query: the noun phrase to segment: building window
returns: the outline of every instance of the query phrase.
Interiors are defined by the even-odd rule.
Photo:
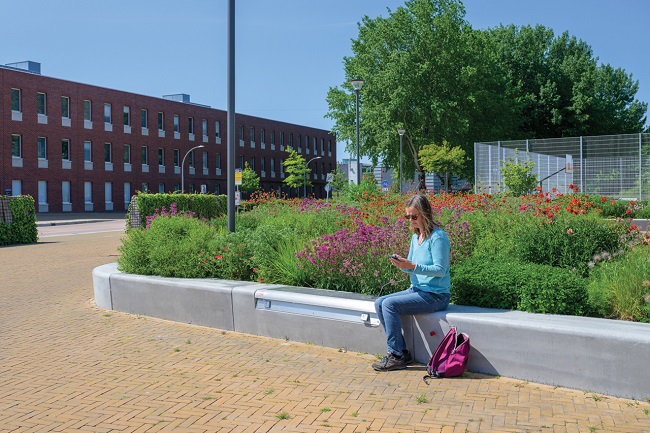
[[[202,155],[202,168],[204,169],[208,168],[208,154],[207,152],[203,152]]]
[[[148,147],[146,146],[142,146],[142,164],[144,165],[148,165]]]
[[[66,161],[70,161],[70,140],[68,139],[63,139],[62,142],[62,160]]]
[[[71,203],[70,182],[71,181],[62,181],[62,202],[66,204],[70,204]]]
[[[221,137],[220,132],[220,123],[219,121],[215,121],[215,134],[216,138],[220,138]]]
[[[92,204],[92,183],[90,182],[84,182],[84,199],[85,203],[90,204]]]
[[[249,131],[250,141],[255,141],[255,129],[254,127],[250,127]]]
[[[243,155],[239,157],[239,168],[242,169],[244,168],[244,157]]]
[[[104,162],[109,163],[113,162],[112,161],[112,147],[111,143],[105,143],[104,146]]]
[[[253,155],[251,158],[250,166],[251,170],[255,171],[255,158]]]
[[[280,135],[279,139],[280,139],[279,145],[282,147],[284,146],[284,132],[281,132]]]
[[[142,109],[141,112],[141,127],[144,128],[148,128],[148,112],[146,109]]]
[[[158,165],[160,166],[164,166],[164,148],[159,148],[158,151]]]
[[[203,136],[207,136],[208,135],[207,126],[207,121],[206,119],[202,119],[202,134]]]
[[[173,122],[173,131],[175,132],[179,132],[179,117],[178,115],[174,115]]]
[[[317,153],[317,139],[318,138],[314,137],[313,142],[313,151],[316,156]]]
[[[123,111],[123,122],[124,126],[129,126],[131,125],[130,112],[130,107],[126,106],[124,106]]]
[[[264,129],[260,129],[260,141],[261,143],[265,143],[265,131]]]
[[[22,143],[21,136],[17,134],[12,134],[12,157],[22,158]]]
[[[301,134],[297,135],[297,143],[298,153],[302,153],[301,140]]]
[[[190,168],[194,168],[194,150],[191,150],[189,154],[189,166]]]
[[[165,193],[165,184],[163,183],[159,183],[158,188],[158,192],[161,194]]]
[[[17,112],[21,112],[21,90],[19,89],[12,88],[11,91],[11,110]]]
[[[38,137],[38,150],[37,148],[38,154],[38,158],[41,159],[47,159],[47,153],[46,138],[44,137]]]
[[[239,140],[242,141],[244,140],[244,126],[242,125],[240,125],[239,130]]]
[[[291,132],[289,135],[289,147],[292,151],[293,149],[293,135]]]
[[[180,153],[179,149],[174,149],[173,158],[174,156],[174,165],[175,167],[179,167],[180,165]]]
[[[221,169],[221,154],[217,152],[215,162],[215,166],[217,169]]]
[[[270,161],[270,166],[271,172],[275,172],[275,158],[272,157]]]
[[[124,161],[122,161],[126,164],[130,164],[131,162],[131,147],[129,144],[125,144],[124,147],[124,153],[123,157]]]
[[[44,93],[39,93],[41,92],[37,93],[37,114],[42,115],[46,115],[46,94]]]
[[[91,162],[92,160],[92,150],[91,141],[84,141],[84,161],[87,162]]]
[[[164,113],[162,112],[158,112],[158,130],[162,131],[163,129],[164,131]]]
[[[331,140],[328,140],[328,142],[327,149],[329,155],[331,152]]]
[[[111,104],[105,103],[104,106],[104,122],[108,124],[110,124],[112,123],[112,119]]]
[[[320,150],[322,155],[324,155],[324,139],[321,138]]]
[[[265,170],[265,159],[266,158],[262,157],[260,159],[260,169],[263,173]]]
[[[41,204],[47,204],[47,182],[45,181],[38,181],[38,203]]]
[[[92,104],[90,100],[84,100],[84,105],[83,103],[84,109],[84,120],[87,121],[91,121],[91,110]]]
[[[70,118],[70,104],[69,97],[63,96],[61,98],[61,106],[62,118]]]
[[[194,121],[193,117],[189,117],[188,120],[188,133],[190,134],[194,134]]]
[[[141,186],[141,191],[145,193],[148,192],[148,183],[142,183]]]
[[[275,144],[275,135],[274,131],[271,131],[270,134],[270,141],[272,146],[276,145]]]

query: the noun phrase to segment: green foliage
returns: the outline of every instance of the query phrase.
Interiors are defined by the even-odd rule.
[[[340,167],[340,164],[338,164],[336,169],[333,173],[333,179],[331,185],[334,191],[341,192],[346,191],[348,186],[348,181],[345,177],[343,172]]]
[[[248,192],[260,189],[260,181],[259,177],[255,171],[251,168],[248,162],[245,162],[245,166],[242,172],[242,183],[240,187],[242,192]]]
[[[210,194],[198,194],[168,193],[162,194],[138,193],[135,198],[137,208],[140,214],[142,228],[146,225],[146,217],[154,215],[158,209],[159,211],[164,207],[169,210],[171,206],[175,202],[179,212],[194,212],[198,218],[210,220],[225,214],[227,207],[227,196],[223,195],[217,196]],[[130,224],[131,203],[126,218]]]
[[[37,243],[38,239],[38,233],[36,221],[35,203],[33,197],[27,195],[22,196],[0,196],[0,200],[8,201],[8,206],[11,213],[11,224],[5,223],[0,217],[0,245]],[[4,216],[7,220],[9,215]]]
[[[283,182],[290,188],[298,188],[302,186],[307,182],[307,186],[312,184],[306,179],[306,174],[311,170],[306,167],[306,162],[304,158],[293,149],[288,148],[286,152],[290,155],[285,159],[283,163],[286,176]]]
[[[500,255],[495,256],[477,255],[467,259],[462,263],[452,268],[452,302],[456,304],[477,306],[487,308],[511,309],[539,313],[581,315],[587,310],[587,296],[586,281],[575,272],[546,265],[522,262],[512,257]]]
[[[375,180],[374,176],[364,175],[360,185],[353,183],[348,184],[346,191],[346,195],[349,200],[359,203],[374,200],[382,194]]]
[[[572,269],[577,270],[580,275],[586,276],[588,272],[588,265],[594,255],[599,254],[604,251],[612,254],[618,252],[625,248],[624,239],[625,226],[593,217],[585,217],[583,218],[558,218],[550,222],[544,222],[536,225],[528,226],[523,230],[517,230],[516,236],[517,242],[515,254],[522,261]]]
[[[501,169],[503,180],[504,183],[511,195],[519,196],[531,193],[535,188],[538,182],[537,175],[532,173],[534,168],[534,162],[528,158],[521,164],[517,162],[518,151],[516,149],[515,154],[515,158],[508,157]]]
[[[441,146],[433,144],[426,145],[419,151],[418,156],[423,169],[428,172],[435,172],[445,186],[445,191],[449,192],[449,184],[450,176],[456,174],[460,175],[465,167],[466,159],[464,150],[458,146],[452,147],[444,139]]]
[[[592,271],[588,286],[590,305],[590,314],[600,317],[610,317],[619,319],[646,322],[650,322],[650,259],[650,246],[641,245],[622,255],[610,260],[600,260]]]

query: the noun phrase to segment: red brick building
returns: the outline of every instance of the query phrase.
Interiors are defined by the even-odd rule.
[[[37,203],[37,212],[126,211],[131,196],[137,191],[162,192],[179,191],[183,182],[185,192],[227,193],[227,112],[190,102],[189,95],[181,94],[157,98],[47,77],[40,74],[40,64],[32,62],[0,66],[0,194],[31,194]],[[235,118],[235,168],[242,168],[246,161],[260,177],[260,185],[263,190],[302,195],[302,188],[290,190],[282,183],[285,177],[283,162],[287,155],[285,149],[292,147],[308,161],[317,157],[310,165],[308,194],[325,197],[326,174],[336,169],[336,137],[324,130],[238,114]]]

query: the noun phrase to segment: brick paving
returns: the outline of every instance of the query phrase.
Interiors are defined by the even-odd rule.
[[[404,371],[378,373],[369,368],[374,356],[196,326],[98,309],[93,305],[92,268],[116,260],[121,232],[43,238],[37,245],[0,247],[0,261],[3,270],[0,279],[0,432],[167,432],[190,433],[215,432],[434,432],[453,433],[476,432],[541,432],[545,433],[604,432],[650,432],[650,403],[471,373],[462,378],[436,380],[428,386],[422,380],[424,366],[413,366]]]

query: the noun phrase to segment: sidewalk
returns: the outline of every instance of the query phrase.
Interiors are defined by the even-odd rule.
[[[506,432],[529,433],[650,433],[650,403],[509,379],[469,373],[459,378],[434,380],[428,387],[422,380],[426,367],[416,364],[405,370],[379,374],[370,368],[375,354],[358,353],[168,321],[99,309],[93,305],[92,268],[116,261],[122,232],[110,232],[48,238],[40,243],[0,248],[3,271],[0,289],[0,433],[63,432],[188,433],[247,432],[424,433]]]
[[[37,226],[65,225],[70,224],[77,224],[122,219],[126,218],[125,212],[121,211],[117,212],[111,212],[93,213],[89,212],[85,213],[36,213]]]

